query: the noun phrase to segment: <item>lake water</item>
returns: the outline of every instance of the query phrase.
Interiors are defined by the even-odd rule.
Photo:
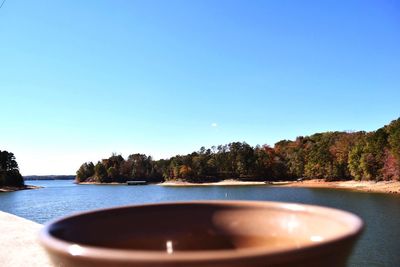
[[[400,196],[384,194],[355,192],[343,190],[296,188],[259,186],[223,186],[201,187],[166,187],[154,185],[138,186],[114,185],[76,185],[71,181],[28,181],[27,184],[38,185],[46,188],[35,190],[26,190],[0,194],[0,210],[7,212],[41,223],[65,215],[80,211],[122,205],[170,201],[195,200],[260,200],[294,202],[327,206],[350,211],[360,216],[366,222],[366,228],[353,253],[348,266],[400,266]]]

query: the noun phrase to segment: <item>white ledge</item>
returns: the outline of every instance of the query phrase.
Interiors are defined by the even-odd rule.
[[[21,267],[32,266],[30,267],[54,266],[50,261],[45,251],[38,242],[38,233],[42,226],[42,225],[17,216],[0,211],[0,242],[1,246],[0,251],[0,266],[5,267]]]

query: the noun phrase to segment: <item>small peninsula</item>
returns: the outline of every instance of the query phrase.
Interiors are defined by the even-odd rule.
[[[229,180],[231,185],[240,183],[244,184],[259,183],[269,183],[279,181],[292,181],[293,183],[284,183],[285,186],[298,186],[346,188],[364,188],[364,191],[397,192],[398,190],[383,189],[382,182],[400,182],[400,117],[375,131],[367,132],[363,131],[351,132],[331,132],[317,133],[310,136],[300,136],[293,140],[283,140],[278,142],[272,147],[266,145],[253,147],[245,142],[235,142],[224,145],[214,146],[210,148],[201,147],[200,150],[186,155],[177,155],[169,159],[153,160],[151,156],[143,154],[131,154],[126,160],[120,155],[113,154],[110,158],[99,161],[95,164],[91,162],[87,162],[81,165],[77,172],[76,183],[125,183],[129,181],[141,180],[150,183],[161,183],[172,186],[177,185],[211,185],[226,184],[225,180]],[[359,184],[351,186],[343,186],[333,181],[352,181]],[[299,180],[305,183],[293,182]],[[321,185],[325,182],[326,186]]]
[[[6,151],[0,151],[0,192],[8,192],[20,190],[31,189],[38,188],[34,186],[29,186],[25,185],[24,180],[19,171],[18,164],[13,153]]]

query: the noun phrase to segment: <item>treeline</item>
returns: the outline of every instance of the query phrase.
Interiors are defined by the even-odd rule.
[[[13,153],[6,151],[1,151],[0,149],[0,187],[12,186],[13,187],[23,187],[24,185],[24,181],[19,171],[18,165],[15,159],[15,157]]]
[[[284,140],[279,142],[272,148],[267,145],[253,147],[244,142],[236,142],[207,149],[203,147],[198,151],[187,155],[178,155],[166,160],[154,160],[150,157],[142,154],[132,154],[125,160],[121,155],[113,155],[109,158],[100,161],[95,165],[91,162],[83,164],[77,172],[76,181],[81,182],[124,182],[128,180],[144,180],[155,182],[178,179],[193,182],[215,181],[229,178],[245,180],[255,180],[268,181],[285,179],[290,180],[300,178],[317,178],[329,180],[400,180],[400,118],[373,132],[326,132],[304,137],[297,137],[295,141]]]
[[[31,175],[27,176],[23,176],[23,177],[25,181],[30,180],[73,180],[77,177],[74,175]]]

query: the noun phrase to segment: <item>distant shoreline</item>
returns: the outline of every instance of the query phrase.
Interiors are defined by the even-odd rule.
[[[271,182],[245,181],[229,180],[225,180],[220,182],[204,183],[193,183],[181,181],[170,181],[158,184],[158,185],[165,186],[181,187],[190,186],[232,186],[255,185],[263,185],[285,187],[319,188],[343,189],[374,193],[387,193],[396,194],[400,193],[400,181],[382,181],[378,182],[370,181],[339,181],[327,182],[323,180],[317,179],[310,180],[306,180],[298,182],[292,181]]]
[[[16,187],[8,186],[0,187],[0,193],[3,192],[11,192],[23,190],[38,189],[42,188],[44,187],[30,185],[26,185],[22,187]]]
[[[165,186],[172,186],[177,187],[182,186],[180,187],[191,186],[234,186],[255,185],[266,185],[269,183],[262,181],[242,181],[230,179],[228,180],[224,180],[217,182],[194,183],[183,181],[169,181],[161,183],[156,184],[158,185]]]
[[[83,185],[126,185],[126,183],[113,182],[109,183],[93,182],[75,182],[76,184]]]
[[[179,181],[168,181],[155,184],[160,186],[175,187],[186,187],[209,186],[253,186],[260,185],[282,187],[290,187],[313,188],[345,189],[349,190],[373,193],[377,193],[400,194],[400,181],[381,181],[377,182],[371,181],[356,181],[352,180],[348,181],[336,181],[328,182],[321,179],[316,179],[300,181],[242,181],[231,179],[227,180],[223,180],[218,182],[213,182],[195,183],[178,180]],[[87,182],[82,182],[81,185],[123,185],[127,183],[115,183],[117,182],[109,183]]]
[[[158,183],[149,183],[146,185],[151,185],[151,184],[155,185],[166,186],[183,186],[181,187],[188,186],[232,186],[253,185],[266,185],[270,184],[269,182],[259,181],[242,181],[230,179],[228,180],[224,180],[217,182],[209,182],[195,183],[178,180],[179,181],[170,181]],[[76,184],[85,185],[126,185],[126,183],[111,182],[111,183],[89,182],[81,182]],[[277,184],[281,182],[276,182]]]
[[[23,176],[23,177],[25,181],[32,180],[74,180],[76,176],[77,175],[25,175],[27,176]]]

